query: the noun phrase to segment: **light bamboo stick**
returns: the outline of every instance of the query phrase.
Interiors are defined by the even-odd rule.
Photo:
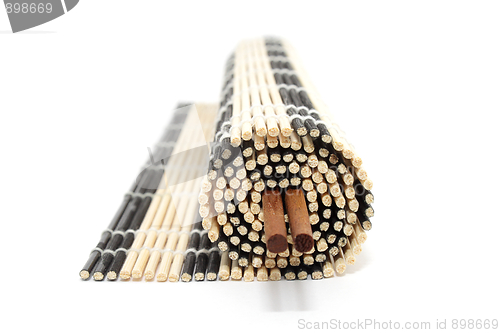
[[[160,196],[155,197],[154,201],[158,202],[157,198],[161,198],[161,202],[157,205],[156,203],[151,205],[145,218],[140,227],[140,230],[149,230],[150,228],[156,230],[162,225],[163,219],[171,200],[171,196],[163,188],[157,191]],[[182,131],[172,154],[172,158],[167,165],[167,167],[180,159],[180,163],[185,162],[186,154],[177,154],[183,150],[190,141],[189,140],[192,136],[190,126],[185,126]],[[125,280],[130,279],[135,264],[139,256],[138,252],[133,250],[128,252],[125,262],[120,272],[120,278]],[[131,247],[133,249],[140,249],[145,243],[146,239],[155,239],[149,241],[148,244],[153,243],[156,239],[156,232],[152,230],[146,234],[143,232],[137,234],[135,239]],[[168,186],[168,180],[167,176],[172,176],[173,180],[181,175],[181,170],[176,170],[172,175],[166,175],[166,170],[164,176],[165,185]],[[189,121],[193,122],[197,115],[193,108],[185,121]]]
[[[262,38],[256,45],[255,51],[257,52],[257,56],[261,55],[260,56],[263,60],[259,64],[263,65],[263,70],[265,74],[266,81],[272,102],[275,106],[275,113],[279,118],[280,131],[285,137],[289,137],[293,131],[291,127],[290,123],[287,117],[282,115],[286,115],[286,110],[284,106],[280,95],[273,75],[271,69],[269,59],[265,52],[265,48],[264,41]]]

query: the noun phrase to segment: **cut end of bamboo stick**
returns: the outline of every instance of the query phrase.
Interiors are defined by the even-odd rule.
[[[373,181],[371,179],[367,178],[367,179],[361,181],[361,182],[363,186],[366,190],[372,190],[373,188]]]
[[[348,265],[354,265],[356,260],[356,259],[352,251],[352,250],[348,249],[350,250],[345,251],[345,259]]]
[[[262,267],[258,269],[257,274],[257,281],[268,281],[269,279],[268,273],[266,268],[262,268]]]
[[[364,221],[363,224],[363,229],[368,231],[371,230],[372,226],[371,222],[369,221]]]
[[[351,161],[351,163],[352,163],[354,167],[359,168],[361,167],[362,163],[363,163],[361,158],[358,156],[354,156]]]
[[[175,273],[171,273],[169,276],[168,280],[171,282],[178,282],[180,277],[179,276],[179,275]]]
[[[375,203],[374,202],[374,196],[370,193],[368,193],[365,197],[366,203],[371,204]]]
[[[232,137],[231,140],[231,145],[234,147],[239,147],[241,144],[241,138],[239,137]]]
[[[107,280],[113,281],[117,279],[118,276],[116,272],[114,271],[109,271],[106,276]]]
[[[346,264],[344,259],[343,258],[339,258],[335,260],[335,269],[338,274],[343,274],[345,272],[346,268]]]
[[[314,259],[312,255],[308,254],[303,256],[303,260],[304,264],[310,266],[314,264]]]
[[[333,141],[333,148],[337,151],[341,152],[342,151],[344,147],[343,148],[343,143],[342,143],[339,141]]]
[[[248,141],[252,139],[252,131],[250,130],[248,130],[244,132],[243,131],[242,136],[243,140]]]
[[[314,129],[309,132],[311,133],[309,133],[312,138],[318,138],[320,135],[320,131],[318,129]]]
[[[281,134],[286,137],[290,137],[292,135],[293,131],[293,129],[288,125],[289,126],[285,126],[281,125]]]
[[[231,273],[231,279],[236,280],[241,280],[242,278],[242,271],[241,267],[240,267],[236,266],[238,267],[232,268]]]
[[[352,159],[354,156],[354,154],[352,150],[348,148],[344,148],[342,152],[343,156],[348,159]]]
[[[167,280],[167,275],[164,273],[159,273],[156,280],[159,282],[166,282]]]
[[[367,234],[363,232],[357,235],[357,240],[362,244],[366,242],[367,238]]]
[[[90,275],[90,274],[87,270],[83,270],[79,272],[81,273],[79,274],[82,279],[85,280],[89,279]]]
[[[185,274],[182,274],[181,279],[183,282],[190,282],[192,279],[192,275],[187,273],[183,273]]]
[[[104,278],[104,274],[100,272],[95,272],[93,276],[94,280],[98,281],[102,281]]]
[[[267,130],[265,126],[264,127],[258,128],[256,130],[256,134],[261,137],[265,137],[267,134]],[[272,135],[275,136],[277,135]]]
[[[150,281],[154,279],[154,272],[147,270],[144,275],[145,279],[148,281]]]
[[[274,268],[276,265],[276,260],[272,258],[266,258],[264,264],[266,268]]]
[[[281,280],[281,273],[279,269],[280,268],[274,267],[276,268],[271,269],[271,274],[270,272],[269,279],[272,281],[277,281]]]
[[[253,266],[248,266],[247,268],[246,266],[243,276],[243,278],[245,282],[251,282],[255,280],[254,270]]]
[[[296,130],[296,131],[298,135],[302,137],[307,135],[307,129],[305,127],[301,127]]]
[[[334,275],[334,270],[332,266],[330,264],[329,266],[324,268],[323,270],[323,274],[325,278],[333,277]]]
[[[131,274],[130,271],[126,270],[122,270],[120,273],[120,278],[124,280],[127,280],[131,278]]]
[[[339,253],[339,250],[337,246],[333,246],[329,251],[330,255],[334,257],[335,256]]]
[[[268,134],[273,137],[277,137],[278,136],[280,132],[278,127],[269,127],[268,130]]]
[[[132,272],[132,276],[134,279],[138,279],[142,278],[142,271],[138,270],[133,270]]]
[[[284,268],[288,265],[288,261],[287,258],[278,258],[278,260],[276,262],[277,267],[280,268]]]
[[[348,236],[349,236],[353,233],[354,229],[352,225],[347,225],[345,226],[344,226],[343,230],[345,235]]]

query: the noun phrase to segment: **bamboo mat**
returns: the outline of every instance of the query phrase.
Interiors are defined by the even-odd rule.
[[[359,156],[322,101],[299,61],[295,50],[285,41],[273,38],[259,38],[241,42],[226,63],[219,104],[180,105],[147,164],[125,196],[116,214],[100,238],[80,273],[81,279],[136,281],[208,281],[223,280],[263,281],[319,279],[342,275],[361,253],[368,231],[372,228],[373,206],[372,183]]]

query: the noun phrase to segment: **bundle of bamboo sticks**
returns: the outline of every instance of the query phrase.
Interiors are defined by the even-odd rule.
[[[228,280],[261,281],[287,279],[319,279],[344,273],[348,264],[353,265],[371,227],[373,195],[370,191],[373,185],[362,165],[361,160],[322,102],[298,60],[295,51],[284,41],[272,38],[242,41],[227,62],[219,104],[196,104],[179,108],[156,148],[153,157],[125,197],[122,204],[79,274],[82,279],[106,280],[139,280],[176,281]]]
[[[362,161],[325,107],[300,64],[294,51],[286,41],[270,38],[242,41],[227,64],[215,134],[208,170],[199,195],[200,215],[203,219],[202,227],[209,231],[209,238],[224,253],[228,253],[234,278],[239,278],[244,271],[245,280],[253,280],[255,274],[258,280],[279,280],[283,274],[286,279],[303,279],[310,275],[314,279],[331,276],[336,272],[341,275],[348,265],[354,264],[366,239],[366,231],[371,229],[373,195],[370,191],[373,185],[362,165]]]

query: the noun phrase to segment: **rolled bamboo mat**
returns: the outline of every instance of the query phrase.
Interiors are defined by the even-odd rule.
[[[369,231],[372,227],[373,207],[372,182],[363,166],[361,159],[322,101],[299,61],[296,51],[285,41],[274,38],[258,38],[241,42],[226,63],[219,104],[196,104],[178,109],[157,146],[155,162],[147,166],[124,198],[123,203],[91,253],[80,274],[82,279],[106,280],[207,281],[221,280],[260,281],[319,279],[342,275],[361,253]]]

